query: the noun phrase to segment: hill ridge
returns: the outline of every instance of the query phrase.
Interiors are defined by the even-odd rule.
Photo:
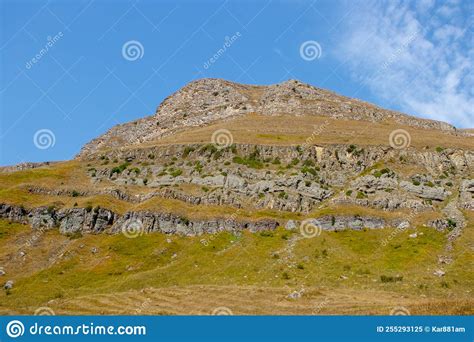
[[[271,85],[247,85],[216,78],[205,78],[192,81],[163,100],[154,114],[137,120],[112,127],[104,134],[92,140],[83,147],[77,157],[81,157],[96,153],[105,148],[115,148],[157,140],[163,137],[188,128],[204,126],[214,122],[252,113],[273,116],[285,114],[300,116],[305,115],[374,122],[382,122],[388,120],[392,120],[400,124],[423,129],[434,129],[452,133],[458,132],[454,126],[444,122],[418,118],[394,111],[384,109],[369,103],[357,99],[353,99],[295,80],[289,80]]]

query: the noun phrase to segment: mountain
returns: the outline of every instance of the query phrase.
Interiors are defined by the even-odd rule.
[[[0,280],[5,279],[5,291],[0,294],[0,313],[31,313],[45,306],[59,313],[92,313],[209,314],[222,306],[237,314],[316,314],[323,313],[388,314],[398,306],[412,313],[472,314],[472,272],[468,266],[474,226],[474,136],[470,130],[458,130],[447,123],[417,118],[333,93],[293,80],[270,86],[244,85],[217,79],[195,80],[164,100],[153,115],[114,127],[84,146],[74,160],[54,163],[30,163],[0,169]]]
[[[85,145],[78,156],[82,156],[100,151],[100,149],[115,148],[125,145],[139,144],[144,142],[155,141],[163,137],[187,128],[203,126],[219,120],[229,119],[254,113],[266,116],[276,116],[286,114],[300,116],[321,116],[338,119],[353,120],[361,120],[373,122],[383,122],[388,120],[404,125],[420,128],[435,129],[454,132],[455,128],[447,123],[429,120],[425,120],[386,110],[367,103],[349,98],[293,80],[270,86],[260,86],[244,85],[218,79],[201,79],[190,83],[174,94],[164,100],[154,115],[135,121],[114,127],[105,134]]]

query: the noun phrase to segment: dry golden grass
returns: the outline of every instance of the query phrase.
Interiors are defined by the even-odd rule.
[[[413,315],[448,315],[473,314],[474,300],[460,300],[426,299],[414,296],[402,296],[398,293],[379,291],[363,291],[344,289],[332,289],[306,288],[301,298],[295,299],[287,298],[292,289],[281,287],[226,286],[194,285],[184,287],[152,288],[116,293],[82,296],[72,299],[60,299],[52,301],[49,306],[56,314],[75,315],[122,315],[129,314],[152,315],[210,315],[216,310],[227,310],[235,315],[332,315],[336,314],[357,315],[389,315],[392,310],[401,306],[407,309]],[[35,311],[35,307],[18,312],[24,314]]]
[[[235,314],[378,314],[387,315],[395,307],[404,306],[413,314],[473,314],[473,301],[469,293],[472,288],[472,271],[466,266],[469,259],[464,249],[472,237],[472,233],[464,235],[455,247],[456,258],[454,264],[445,266],[447,273],[441,280],[431,273],[440,267],[437,263],[437,256],[442,252],[446,239],[445,234],[426,228],[417,228],[423,235],[416,239],[409,239],[410,231],[396,233],[386,247],[380,244],[393,230],[326,232],[312,239],[300,239],[292,246],[291,241],[300,234],[278,229],[271,236],[244,232],[241,237],[226,233],[211,236],[189,237],[171,236],[158,233],[130,239],[122,235],[88,235],[73,239],[61,235],[55,230],[38,234],[31,248],[26,244],[37,234],[28,227],[0,221],[0,263],[7,272],[7,278],[16,281],[10,295],[0,290],[0,314],[32,314],[39,306],[48,306],[59,314],[206,314],[221,306],[227,307]],[[380,275],[403,275],[403,281],[382,283]],[[288,299],[289,294],[304,289],[300,299]],[[206,239],[209,245],[203,245],[200,239]],[[92,253],[91,248],[97,248],[98,253]],[[20,255],[19,251],[26,251],[25,257]]]
[[[205,127],[193,128],[163,138],[158,141],[142,144],[142,147],[165,144],[209,143],[213,132],[219,129],[228,129],[232,134],[235,143],[273,145],[332,144],[379,145],[389,146],[389,137],[391,132],[396,129],[404,129],[411,134],[411,146],[418,148],[426,148],[446,147],[472,149],[474,145],[474,137],[465,137],[453,135],[435,130],[418,129],[388,121],[381,123],[376,123],[361,121],[334,119],[318,116],[296,116],[292,115],[266,116],[255,114],[250,114],[245,116],[236,117],[226,121],[222,121]]]

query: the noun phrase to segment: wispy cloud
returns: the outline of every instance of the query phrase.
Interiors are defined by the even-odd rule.
[[[425,117],[450,122],[460,127],[474,127],[474,85],[473,66],[474,48],[472,42],[472,5],[469,0],[464,3],[454,0],[438,2],[434,0],[410,1],[397,1],[366,1],[352,14],[338,48],[337,54],[346,64],[354,78],[369,88],[372,93],[386,101],[392,107],[399,106],[403,111]]]

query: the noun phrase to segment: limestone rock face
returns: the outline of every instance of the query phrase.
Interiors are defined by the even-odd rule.
[[[401,187],[407,191],[425,199],[441,201],[445,200],[452,192],[447,191],[442,187],[434,187],[423,185],[416,185],[412,183],[403,180],[400,184]]]
[[[47,228],[59,227],[59,231],[64,234],[109,232],[113,234],[122,233],[132,235],[139,235],[152,232],[160,232],[168,234],[178,234],[191,236],[224,231],[238,232],[244,230],[255,232],[276,229],[279,224],[276,220],[266,219],[254,220],[238,220],[231,217],[223,217],[205,220],[192,220],[170,213],[166,213],[143,211],[126,212],[123,216],[106,209],[98,208],[91,209],[83,208],[62,209],[57,211],[53,208],[48,209]],[[29,210],[5,204],[0,204],[0,218],[6,218],[14,222],[24,223],[39,222],[45,217],[44,208]],[[37,224],[34,228],[40,229],[46,226]]]
[[[469,179],[471,180],[465,180],[461,183],[460,190],[460,206],[465,209],[474,210],[474,179]]]
[[[197,127],[217,121],[250,113],[258,113],[264,115],[279,115],[283,114],[328,116],[334,118],[380,122],[386,120],[393,120],[398,123],[419,128],[428,128],[454,132],[455,128],[446,123],[416,118],[396,112],[383,109],[361,101],[344,97],[323,89],[318,88],[295,80],[291,80],[278,84],[266,86],[245,85],[218,79],[202,79],[191,82],[164,100],[157,109],[155,114],[132,122],[116,126],[103,135],[93,140],[84,146],[78,156],[83,157],[96,153],[102,149],[111,149],[155,140],[187,127]],[[463,159],[453,155],[455,163],[463,163]]]

